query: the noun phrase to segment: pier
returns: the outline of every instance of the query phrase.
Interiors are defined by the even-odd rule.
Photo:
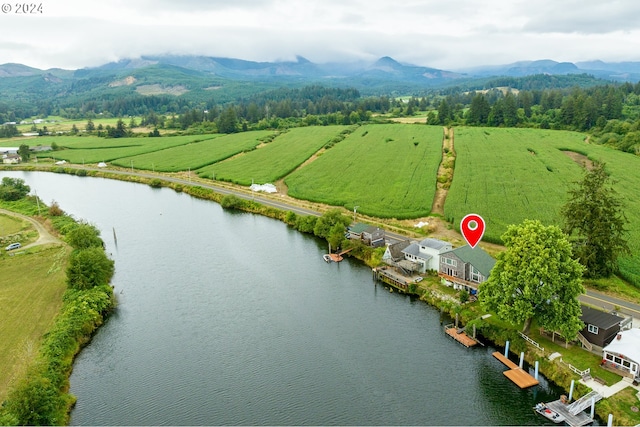
[[[408,292],[410,284],[415,283],[415,279],[407,277],[401,274],[396,271],[392,267],[386,266],[381,267],[377,267],[373,269],[373,276],[375,280],[379,280],[403,292]]]
[[[522,389],[530,387],[539,384],[539,381],[530,375],[530,374],[503,355],[502,353],[498,352],[494,352],[493,356],[511,369],[503,372],[506,377],[512,381]]]
[[[591,416],[583,411],[593,405],[598,401],[602,399],[602,396],[598,393],[594,391],[569,404],[566,401],[564,397],[560,399],[546,404],[548,408],[556,412],[565,418],[565,423],[573,427],[580,427],[589,424],[593,422],[593,408]]]
[[[445,332],[455,340],[466,347],[470,347],[474,346],[479,343],[475,338],[468,336],[465,331],[456,327],[452,324],[449,324],[444,327]]]

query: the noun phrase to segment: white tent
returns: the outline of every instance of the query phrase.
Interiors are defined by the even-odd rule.
[[[249,188],[253,191],[257,191],[269,193],[276,193],[277,191],[275,185],[269,183],[261,185],[257,184],[252,184]]]

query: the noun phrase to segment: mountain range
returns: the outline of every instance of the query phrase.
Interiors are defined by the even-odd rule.
[[[42,70],[20,64],[0,64],[0,92],[6,100],[29,102],[46,98],[66,98],[81,101],[86,99],[113,98],[126,93],[179,95],[192,100],[203,99],[215,92],[216,102],[225,102],[258,92],[284,86],[295,87],[312,84],[340,87],[354,87],[365,95],[372,94],[405,95],[429,89],[460,85],[480,88],[492,78],[501,77],[517,78],[534,75],[548,75],[559,76],[586,75],[582,80],[605,82],[640,81],[640,62],[609,63],[598,61],[572,63],[549,60],[523,61],[504,65],[484,66],[455,70],[446,70],[401,63],[389,57],[383,57],[373,62],[328,63],[317,64],[299,56],[293,61],[259,62],[230,58],[196,56],[162,55],[119,60],[96,67],[73,70],[54,69]]]

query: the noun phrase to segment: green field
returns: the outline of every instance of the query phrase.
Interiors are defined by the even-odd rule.
[[[640,284],[640,243],[640,230],[637,226],[640,220],[640,157],[601,146],[584,143],[584,134],[562,131],[506,128],[462,128],[455,128],[455,148],[457,155],[454,177],[445,205],[445,217],[457,228],[462,217],[469,213],[477,213],[485,219],[486,225],[485,238],[490,241],[500,242],[500,237],[508,225],[521,223],[526,218],[539,219],[546,224],[561,225],[560,208],[567,200],[567,192],[573,182],[583,177],[583,168],[564,152],[571,151],[587,155],[590,159],[604,161],[613,178],[618,181],[616,188],[626,203],[630,234],[629,241],[634,256],[621,260],[620,265],[626,277],[634,276]]]
[[[358,211],[367,215],[391,218],[417,218],[430,213],[436,186],[437,171],[441,158],[443,127],[420,125],[385,124],[362,126],[311,163],[289,175],[285,181],[289,188],[289,196],[349,208],[358,207]]]
[[[201,135],[199,136],[189,136],[158,138],[122,138],[108,139],[95,137],[77,138],[72,137],[60,138],[59,146],[69,146],[69,149],[45,152],[38,154],[38,158],[51,158],[57,160],[65,160],[71,163],[79,164],[105,162],[111,162],[115,160],[140,154],[163,150],[173,147],[217,137],[214,135]]]
[[[216,180],[229,181],[242,185],[249,185],[253,182],[261,184],[275,181],[285,176],[291,172],[343,131],[347,130],[347,126],[331,126],[323,127],[317,126],[313,127],[294,128],[278,136],[272,141],[255,150],[219,163],[212,164],[197,171],[200,176],[210,178],[214,176]]]
[[[0,401],[3,401],[13,380],[24,374],[27,367],[33,360],[38,351],[43,334],[50,328],[62,304],[62,295],[66,289],[65,274],[66,267],[62,264],[68,255],[65,248],[57,247],[31,249],[25,253],[17,253],[11,256],[3,252],[0,259],[0,311],[2,320],[0,326]]]
[[[260,143],[262,139],[271,135],[273,131],[253,131],[214,137],[208,134],[208,139],[195,143],[185,144],[160,151],[151,152],[135,156],[121,158],[112,162],[115,165],[128,167],[133,163],[134,168],[167,172],[185,171],[189,169],[194,170],[230,157],[242,152],[252,150]]]

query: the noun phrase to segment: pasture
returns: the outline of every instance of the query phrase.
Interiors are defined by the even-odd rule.
[[[253,131],[214,137],[210,134],[208,139],[156,151],[134,156],[121,158],[112,162],[115,165],[126,167],[133,165],[134,168],[167,172],[185,171],[189,169],[194,170],[213,163],[218,162],[242,152],[252,150],[261,143],[261,140],[272,135],[273,131]]]
[[[561,225],[560,208],[566,203],[572,183],[582,178],[584,169],[564,152],[571,151],[586,155],[592,160],[604,161],[613,178],[619,182],[614,186],[626,203],[626,214],[629,221],[629,242],[633,255],[620,261],[621,268],[626,276],[635,276],[635,281],[640,282],[640,243],[640,230],[637,226],[640,220],[640,157],[584,142],[584,134],[562,131],[506,128],[473,128],[461,127],[455,129],[455,148],[457,156],[453,180],[445,205],[445,216],[457,229],[463,216],[473,212],[482,216],[486,223],[485,240],[501,243],[500,237],[510,224],[517,224],[528,218],[541,220],[545,224]]]
[[[57,246],[32,249],[11,255],[5,254],[0,255],[0,311],[2,318],[0,325],[0,395],[0,401],[4,400],[13,381],[23,375],[37,353],[44,333],[49,330],[62,305],[62,296],[66,288],[66,259],[68,255],[66,248]]]
[[[343,207],[350,209],[358,205],[358,212],[368,215],[389,218],[416,218],[429,214],[436,188],[437,169],[441,160],[443,131],[441,126],[384,124],[380,125],[366,125],[358,128],[344,140],[328,150],[314,161],[297,170],[285,179],[291,197]]]
[[[347,129],[346,126],[316,126],[312,127],[294,128],[279,135],[269,143],[260,146],[255,150],[200,169],[196,172],[201,176],[207,178],[215,177],[216,180],[227,181],[242,185],[249,185],[253,182],[261,184],[275,181],[289,174],[334,138]]]

